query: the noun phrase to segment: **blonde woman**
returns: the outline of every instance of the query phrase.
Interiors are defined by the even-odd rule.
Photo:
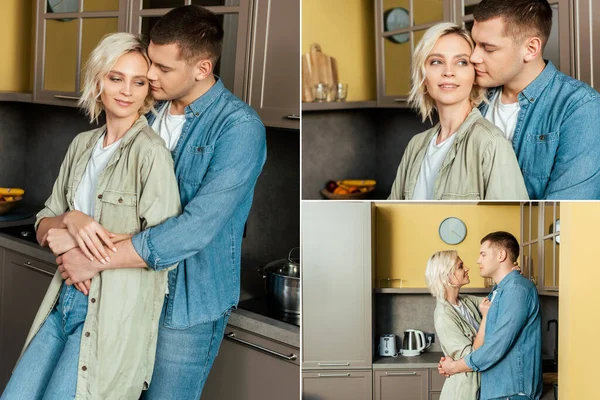
[[[413,85],[408,102],[421,115],[423,123],[436,113],[440,121],[434,127],[413,137],[404,152],[389,198],[391,200],[477,200],[481,199],[508,200],[529,199],[524,182],[512,145],[497,127],[484,119],[477,107],[483,100],[484,90],[475,85],[475,70],[469,59],[475,45],[465,29],[452,23],[442,23],[428,29],[415,49],[412,68]]]
[[[486,316],[491,303],[487,298],[481,298],[473,296],[460,294],[461,287],[469,283],[468,269],[455,251],[440,251],[432,255],[427,264],[426,271],[426,280],[430,292],[437,300],[434,315],[434,325],[444,354],[454,359],[460,359],[483,345],[485,332]],[[467,372],[460,374],[456,374],[446,379],[440,396],[441,400],[477,400],[480,384],[480,377],[478,372]]]
[[[153,107],[146,75],[150,65],[145,46],[137,36],[125,33],[106,35],[91,55],[85,71],[85,86],[80,104],[92,120],[97,122],[101,112],[105,114],[106,124],[100,128],[79,134],[70,145],[45,208],[37,216],[36,227],[39,244],[48,245],[57,256],[77,246],[100,260],[110,259],[109,254],[98,254],[100,240],[113,249],[115,242],[148,227],[156,225],[180,212],[179,194],[171,155],[160,138],[148,125],[144,114]],[[168,270],[157,272],[147,269],[120,269],[105,271],[77,287],[67,285],[57,271],[37,314],[25,344],[24,350],[1,399],[136,399],[149,384],[153,369],[159,319],[163,304]],[[78,223],[92,217],[108,230],[78,232]]]

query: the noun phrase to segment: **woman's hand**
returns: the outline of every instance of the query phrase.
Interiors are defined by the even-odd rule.
[[[52,251],[55,256],[58,256],[78,246],[76,241],[67,229],[52,228],[48,230],[48,231],[43,241]]]
[[[89,295],[89,291],[91,286],[91,279],[89,279],[83,282],[75,283],[74,285],[76,288],[78,290],[84,294],[85,296]]]
[[[490,307],[492,303],[490,302],[488,298],[485,298],[480,302],[479,307],[479,311],[481,312],[482,316],[482,317],[486,317]]]
[[[115,235],[107,230],[91,217],[79,211],[74,210],[67,213],[64,218],[63,222],[67,227],[68,231],[73,237],[85,256],[92,260],[95,258],[103,264],[111,261],[106,250],[104,244],[115,253],[116,248],[111,240]]]

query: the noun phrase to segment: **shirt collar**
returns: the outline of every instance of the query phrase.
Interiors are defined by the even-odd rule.
[[[222,81],[219,77],[215,75],[216,82],[208,91],[201,96],[186,107],[185,113],[186,117],[199,117],[218,97],[222,93],[225,88]]]
[[[512,271],[503,278],[500,283],[495,286],[494,286],[493,290],[496,290],[501,289],[508,284],[508,283],[513,281],[518,278],[521,274],[519,271]]]
[[[130,129],[126,133],[122,139],[122,144],[119,148],[125,148],[126,145],[135,137],[138,132],[142,130],[144,126],[148,125],[148,122],[145,116],[140,116],[134,123]],[[86,145],[86,148],[89,148],[95,145],[100,137],[106,132],[106,124],[96,130]]]
[[[546,67],[542,71],[529,85],[525,87],[520,94],[527,100],[531,103],[535,102],[540,96],[544,90],[557,73],[557,69],[552,63],[551,61],[547,61]]]

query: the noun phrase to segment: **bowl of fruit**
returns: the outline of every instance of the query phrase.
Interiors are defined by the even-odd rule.
[[[371,192],[375,189],[376,181],[374,180],[342,180],[334,181],[332,180],[327,182],[326,187],[321,190],[321,193],[325,198],[335,200],[355,200],[366,199]]]
[[[0,216],[7,213],[18,205],[21,200],[24,193],[24,189],[12,188],[0,188]]]

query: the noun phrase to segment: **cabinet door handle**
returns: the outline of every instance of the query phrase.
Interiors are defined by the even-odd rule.
[[[58,95],[54,95],[54,97],[58,99],[71,100],[77,101],[81,99],[80,98],[75,96]]]
[[[33,266],[28,260],[28,262],[21,264],[24,266],[28,268],[45,274],[53,277],[54,275],[54,274],[40,268]]]
[[[231,340],[238,342],[247,346],[277,357],[290,361],[297,360],[297,355],[292,353],[289,356],[266,348],[247,341],[236,337],[235,332],[230,332],[225,335],[225,337]]]
[[[301,117],[297,115],[293,114],[289,115],[287,115],[287,117],[288,119],[299,120],[301,119]]]
[[[350,373],[320,373],[319,372],[318,377],[350,377]]]
[[[387,372],[386,370],[386,375],[395,376],[412,376],[416,375],[416,372]]]
[[[405,102],[408,100],[404,99],[394,99],[394,102]]]
[[[348,366],[351,364],[347,363],[318,363],[319,366]]]

